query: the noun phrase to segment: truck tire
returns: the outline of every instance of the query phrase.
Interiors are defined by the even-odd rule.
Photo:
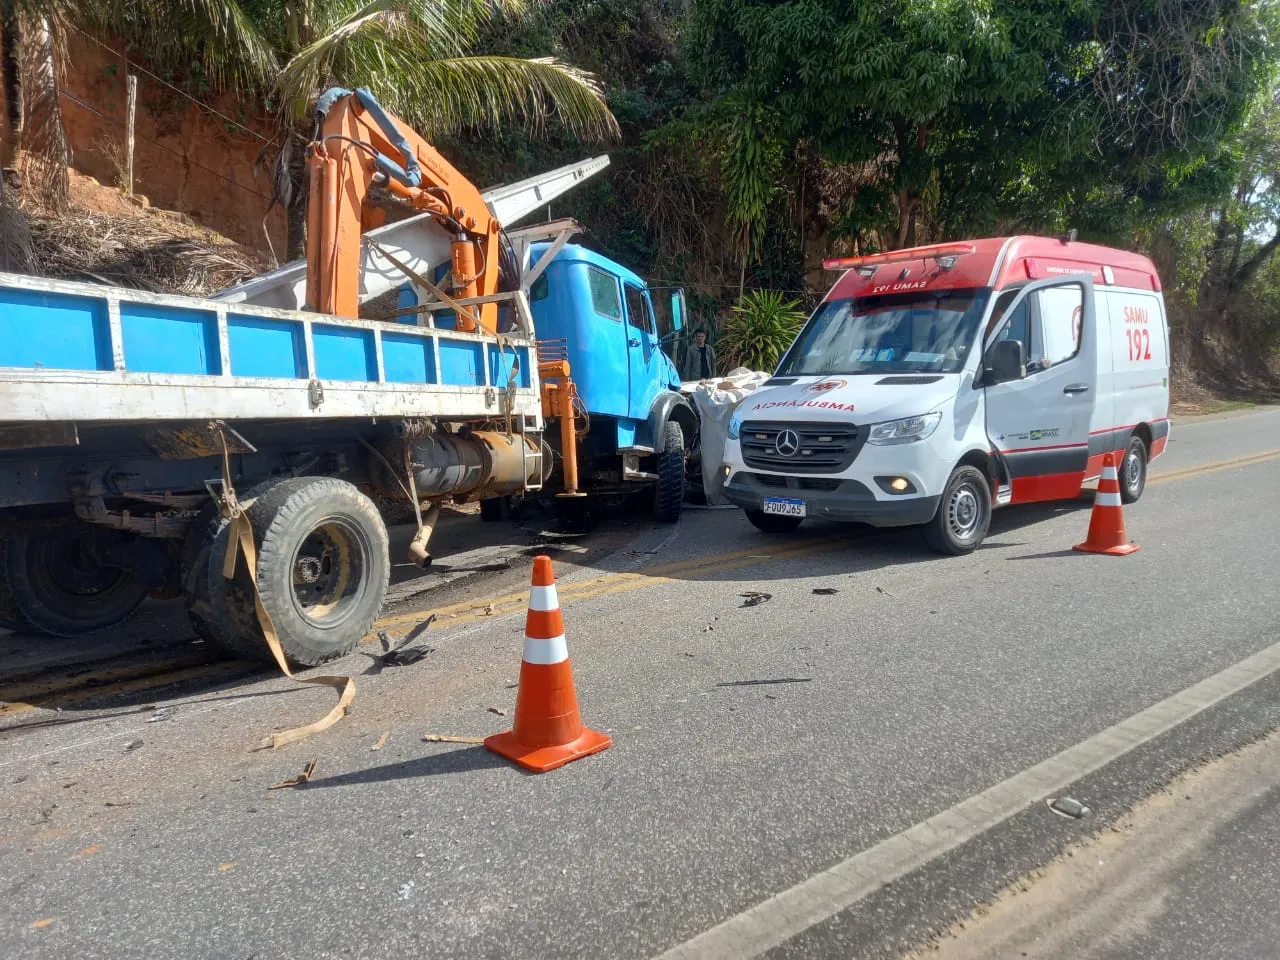
[[[350,653],[371,628],[386,596],[390,570],[387,530],[374,504],[351,484],[334,478],[315,477],[280,480],[267,488],[247,510],[258,544],[258,591],[289,663],[301,667],[314,666]],[[266,658],[270,655],[252,604],[253,590],[241,559],[234,579],[225,585],[227,612],[241,638],[256,640]],[[215,612],[221,604],[215,596]]]
[[[1136,502],[1142,495],[1147,477],[1148,451],[1144,439],[1135,433],[1130,438],[1118,472],[1122,504],[1130,504]]]
[[[222,564],[229,538],[229,522],[222,518],[215,504],[211,503],[204,508],[190,527],[181,554],[181,576],[183,595],[189,619],[198,637],[214,645],[233,658],[266,662],[274,660],[263,638],[239,631],[236,626],[256,617],[251,593],[246,602],[242,592],[232,591],[222,574]],[[233,613],[232,604],[241,608]]]
[[[954,470],[947,483],[934,518],[924,527],[924,537],[931,550],[944,555],[960,555],[970,553],[981,544],[989,529],[992,512],[992,500],[989,482],[984,474],[974,466],[962,465]]]
[[[482,522],[499,522],[510,519],[511,513],[511,497],[496,497],[481,499],[479,511]]]
[[[142,605],[151,589],[133,571],[103,566],[85,549],[88,538],[18,537],[7,538],[0,547],[0,621],[10,629],[26,630],[58,637],[77,637],[114,627],[130,619]]]
[[[664,426],[664,443],[663,452],[657,456],[657,470],[658,478],[653,495],[652,516],[654,520],[664,523],[676,523],[680,517],[685,491],[685,451],[683,430],[676,421],[668,421]]]
[[[764,532],[774,534],[784,534],[793,532],[798,529],[804,518],[769,514],[756,510],[745,510],[747,519],[758,529]]]

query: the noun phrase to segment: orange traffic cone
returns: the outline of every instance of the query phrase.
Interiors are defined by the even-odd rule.
[[[1139,545],[1128,540],[1125,528],[1120,488],[1113,454],[1108,453],[1104,456],[1102,472],[1096,494],[1086,541],[1073,547],[1078,551],[1116,555],[1126,555],[1138,551]]]
[[[565,639],[562,618],[550,558],[544,555],[535,557],[526,626],[526,635],[517,696],[513,729],[485,739],[487,748],[533,772],[546,772],[578,759],[607,749],[613,743],[610,737],[585,727],[581,720]]]

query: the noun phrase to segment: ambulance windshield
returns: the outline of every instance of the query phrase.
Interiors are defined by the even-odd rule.
[[[991,293],[985,288],[931,292],[923,291],[824,302],[807,324],[776,374],[787,376],[907,372],[955,373],[962,369]]]

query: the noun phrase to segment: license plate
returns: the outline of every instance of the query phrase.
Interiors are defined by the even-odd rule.
[[[765,498],[763,502],[763,513],[768,514],[774,514],[801,518],[806,517],[806,501],[797,499],[771,498]]]

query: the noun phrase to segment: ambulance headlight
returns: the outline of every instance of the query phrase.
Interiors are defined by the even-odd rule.
[[[933,412],[925,415],[884,422],[873,426],[867,439],[868,443],[875,445],[893,445],[925,440],[935,431],[942,419],[942,412]]]
[[[735,440],[740,438],[742,423],[742,418],[740,414],[735,412],[731,417],[728,428],[728,438]]]

